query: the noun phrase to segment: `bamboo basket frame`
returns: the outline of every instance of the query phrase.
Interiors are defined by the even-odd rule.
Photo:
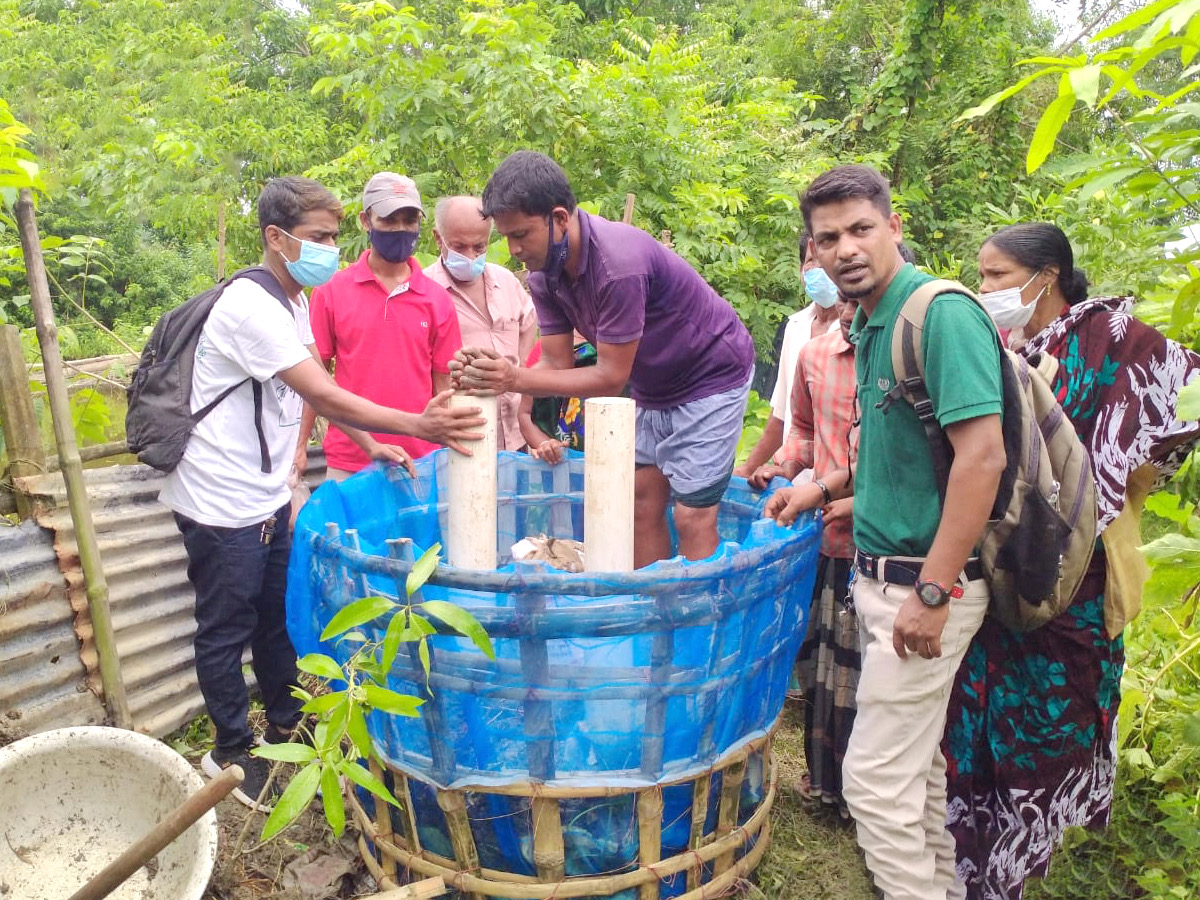
[[[399,868],[425,877],[442,876],[448,885],[474,900],[489,898],[552,900],[585,897],[606,897],[636,887],[641,900],[658,900],[661,879],[685,872],[687,891],[676,900],[708,900],[722,895],[757,866],[770,841],[770,813],[776,796],[778,775],[771,743],[779,722],[778,718],[768,733],[727,754],[700,774],[639,789],[598,786],[551,787],[528,781],[500,786],[470,785],[452,790],[437,790],[438,805],[444,813],[456,859],[451,859],[420,847],[407,774],[389,764],[403,808],[404,835],[394,833],[389,806],[377,801],[372,819],[352,790],[349,794],[350,810],[360,831],[359,850],[368,868],[384,890],[395,885]],[[632,794],[636,796],[639,853],[637,869],[619,874],[566,877],[564,873],[564,844],[558,805],[560,799],[599,799]],[[486,793],[529,798],[533,823],[533,856],[539,875],[535,877],[481,867],[466,811],[465,794]],[[690,783],[694,789],[688,850],[665,859],[661,859],[662,788]],[[765,792],[757,808],[744,824],[738,826],[741,792],[747,761],[760,753],[764,762]],[[712,832],[704,833],[713,775],[723,773],[716,826]],[[712,878],[704,883],[704,865],[712,863]],[[749,847],[740,858],[736,853]]]

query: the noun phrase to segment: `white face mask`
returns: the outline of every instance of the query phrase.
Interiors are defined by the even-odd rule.
[[[998,328],[1008,330],[1024,327],[1032,317],[1039,299],[1045,291],[1045,287],[1026,305],[1022,300],[1022,291],[1040,274],[1036,273],[1020,288],[1009,288],[980,294],[980,300]]]

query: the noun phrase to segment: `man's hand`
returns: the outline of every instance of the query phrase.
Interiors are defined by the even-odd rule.
[[[308,458],[307,455],[307,443],[298,446],[294,457],[293,466],[301,475],[306,471]]]
[[[815,508],[821,504],[823,496],[819,488],[810,483],[779,489],[771,496],[764,510],[764,518],[774,518],[780,526],[790,526],[802,511]]]
[[[386,464],[403,466],[414,479],[416,476],[415,467],[409,454],[401,447],[397,445],[385,444],[371,438],[363,448],[372,460],[382,462]]]
[[[482,440],[483,434],[472,430],[482,427],[486,422],[479,407],[450,408],[447,403],[454,392],[448,390],[438,394],[430,400],[420,418],[420,432],[417,436],[430,441],[443,444],[465,455],[472,455],[470,450],[460,442]]]
[[[550,438],[548,438],[535,446],[531,445],[529,449],[530,455],[551,465],[556,465],[563,460],[562,450],[569,446],[566,442]]]
[[[474,395],[486,395],[506,393],[515,389],[518,367],[491,350],[473,347],[459,349],[449,364],[452,382],[456,389]]]
[[[833,501],[822,508],[823,518],[825,526],[839,520],[851,520],[853,515],[853,497],[852,496]]]
[[[912,590],[898,611],[893,627],[893,646],[900,659],[906,659],[910,650],[923,658],[930,659],[941,656],[941,638],[949,613],[949,603],[936,607],[926,606]]]
[[[775,477],[788,477],[786,470],[780,466],[768,463],[756,468],[747,478],[750,487],[755,490],[761,491],[765,489]]]

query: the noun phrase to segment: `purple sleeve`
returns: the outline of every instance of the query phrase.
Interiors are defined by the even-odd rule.
[[[550,295],[543,277],[534,272],[528,280],[528,287],[537,315],[540,332],[545,335],[571,333],[574,329],[573,324],[566,315],[562,308]]]
[[[622,344],[640,340],[644,333],[649,282],[647,277],[640,275],[632,275],[615,279],[604,286],[598,299],[596,330],[596,341],[600,343]]]

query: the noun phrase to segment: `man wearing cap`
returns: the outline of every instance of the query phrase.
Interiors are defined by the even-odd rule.
[[[340,386],[377,404],[419,413],[434,395],[450,387],[448,363],[462,342],[455,307],[446,290],[425,275],[413,255],[424,213],[417,188],[412,179],[388,171],[373,175],[364,189],[360,223],[369,236],[369,246],[356,261],[313,292],[310,310],[312,330],[319,355]],[[396,462],[425,455],[438,446],[413,436],[370,433],[331,424],[324,440],[328,479],[341,480],[365,467],[373,459]],[[314,415],[306,409],[303,434],[310,434]],[[306,446],[301,443],[296,462],[302,470]]]
[[[427,272],[430,278],[447,289],[456,308],[464,345],[486,347],[518,366],[523,365],[533,349],[538,333],[537,317],[531,298],[516,276],[505,267],[485,261],[492,229],[492,219],[483,217],[481,200],[471,196],[452,196],[439,199],[434,211],[434,234],[440,256]],[[519,451],[525,445],[518,419],[521,394],[510,392],[499,396],[498,445],[500,450]]]

